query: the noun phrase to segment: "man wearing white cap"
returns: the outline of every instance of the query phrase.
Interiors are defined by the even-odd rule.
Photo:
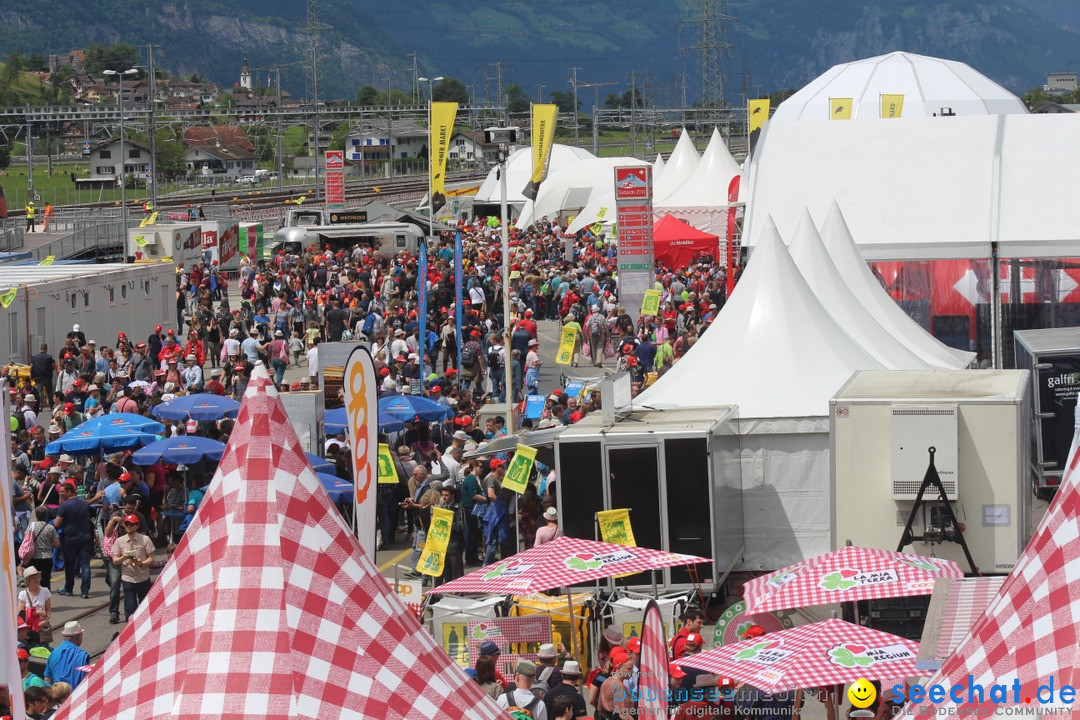
[[[201,392],[203,384],[203,375],[202,368],[196,364],[196,357],[193,353],[186,356],[186,364],[184,368],[181,372],[181,376],[183,381],[185,390],[189,393],[197,393]]]
[[[78,621],[69,621],[64,626],[62,633],[64,640],[50,655],[45,670],[45,680],[51,684],[59,682],[68,682],[74,690],[86,675],[77,669],[89,663],[89,654],[80,647],[83,639],[83,629]]]

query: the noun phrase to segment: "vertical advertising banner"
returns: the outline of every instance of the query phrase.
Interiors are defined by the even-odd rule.
[[[450,138],[452,134],[458,106],[458,102],[432,102],[430,112],[431,118],[429,145],[429,162],[431,195],[429,199],[431,216],[445,205],[446,198],[445,181],[445,170]]]
[[[830,98],[830,119],[835,120],[850,120],[852,117],[852,110],[853,98]]]
[[[420,573],[436,577],[443,574],[446,552],[449,543],[454,515],[453,511],[437,507],[432,507],[430,520],[423,551],[418,561],[416,569]]]
[[[768,120],[770,108],[770,99],[766,99],[748,100],[748,121],[747,125],[749,154],[752,155],[757,143],[764,122]]]
[[[881,103],[880,118],[898,118],[902,117],[904,94],[881,94]]]
[[[535,200],[541,183],[546,178],[550,161],[551,149],[554,137],[558,111],[557,104],[532,104],[532,173],[529,182],[523,191],[523,195],[528,199]]]
[[[378,457],[377,390],[378,380],[369,351],[360,345],[352,350],[345,367],[344,377],[345,398],[352,466],[357,537],[361,546],[370,558],[375,558],[377,525],[376,520],[376,486],[378,482],[379,461]]]
[[[328,209],[343,209],[345,204],[344,157],[344,152],[335,150],[325,152],[325,201]]]
[[[516,446],[515,453],[508,467],[502,482],[502,486],[520,494],[525,492],[532,473],[533,464],[537,452],[536,448],[520,445]]]
[[[636,322],[640,316],[640,310],[647,290],[652,288],[655,280],[653,243],[652,166],[637,167],[619,167],[614,169],[618,235],[618,275],[619,303]]]
[[[655,600],[650,600],[645,610],[642,625],[638,693],[638,718],[667,718],[667,693],[669,686],[669,671],[665,628],[661,611]]]

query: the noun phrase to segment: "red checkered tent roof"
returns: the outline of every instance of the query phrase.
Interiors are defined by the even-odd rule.
[[[848,546],[839,550],[821,555],[746,582],[744,596],[748,612],[755,613],[830,604],[841,602],[931,594],[936,580],[945,577],[960,578],[964,575],[956,563],[944,559],[870,548]]]
[[[985,612],[928,683],[944,685],[947,693],[954,685],[962,686],[960,703],[952,702],[947,694],[943,703],[923,702],[903,708],[906,717],[988,714],[994,709],[990,701],[993,685],[1009,688],[1003,706],[1035,707],[1038,688],[1053,681],[1055,694],[1064,684],[1075,687],[1080,679],[1074,669],[1080,662],[1080,488],[1078,436],[1074,435],[1068,467],[1053,501],[1020,559]],[[982,685],[982,702],[969,702],[968,685]],[[1019,692],[1014,695],[1014,682],[1019,681]],[[969,698],[976,701],[980,698],[973,692]]]
[[[56,717],[141,720],[145,718],[230,718],[234,719],[339,718],[465,718],[484,720],[506,716],[435,643],[392,592],[339,515],[307,461],[266,370],[259,365],[253,374],[228,445],[197,515],[144,604]]]
[[[853,682],[860,678],[871,680],[890,680],[914,675],[918,647],[915,643],[900,637],[834,618],[773,633],[692,655],[685,655],[676,662],[683,667],[691,667],[746,683],[767,693],[790,689],[806,689]]]
[[[502,594],[529,594],[617,575],[644,572],[674,566],[711,563],[707,558],[645,548],[560,536],[553,541],[524,551],[493,565],[484,567],[430,591],[442,594],[469,593]]]

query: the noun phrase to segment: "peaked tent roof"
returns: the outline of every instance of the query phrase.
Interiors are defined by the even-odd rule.
[[[525,227],[531,222],[556,215],[565,210],[576,210],[586,207],[591,199],[609,191],[614,193],[614,168],[628,166],[646,166],[649,162],[631,157],[613,157],[609,158],[590,158],[578,161],[565,166],[556,172],[550,172],[547,178],[541,185],[537,196],[532,205],[531,212],[522,212],[518,222],[518,227]]]
[[[837,270],[859,302],[875,319],[905,346],[932,366],[957,369],[965,368],[974,357],[973,353],[957,350],[942,343],[913,321],[892,299],[873,275],[857,248],[837,203],[833,203],[821,228],[820,236]]]
[[[507,202],[520,206],[527,202],[523,192],[532,175],[532,148],[527,146],[518,149],[511,153],[507,162]],[[579,160],[595,157],[588,150],[556,143],[552,146],[548,172],[549,177],[563,167]],[[500,203],[500,182],[497,165],[489,173],[483,182],[475,197],[474,202],[481,203]]]
[[[653,177],[653,198],[664,198],[677,188],[694,173],[700,161],[700,157],[688,132],[683,128],[682,133],[667,161],[662,174],[658,177]]]
[[[887,369],[898,370],[930,369],[931,365],[911,351],[883,326],[857,299],[829,256],[808,211],[805,210],[788,247],[792,258],[814,293],[825,308],[848,334]]]
[[[694,172],[677,187],[655,201],[653,205],[659,208],[676,207],[727,207],[727,194],[728,186],[732,178],[741,174],[741,169],[730,153],[718,129],[714,127],[711,139]]]
[[[783,418],[827,416],[829,400],[857,369],[883,369],[881,364],[857,345],[839,326],[820,303],[793,262],[774,225],[769,224],[742,277],[722,311],[690,351],[658,381],[639,395],[634,404],[657,407],[693,407],[739,404],[739,418]]]
[[[719,252],[719,236],[696,229],[684,221],[670,214],[665,214],[653,227],[654,257],[656,261],[674,269],[686,268],[698,253],[707,252],[716,257]]]
[[[663,158],[662,154],[658,153],[655,160],[653,164],[653,172],[654,180],[660,177],[660,175],[666,166],[666,164]]]
[[[851,119],[857,121],[880,120],[880,95],[885,94],[901,94],[905,96],[901,118],[931,117],[949,107],[956,115],[1026,114],[1027,110],[1018,97],[964,63],[904,52],[894,52],[834,66],[780,104],[771,119],[772,123],[802,120],[830,120],[831,98],[852,98]]]
[[[271,720],[294,718],[465,718],[489,720],[506,716],[434,642],[389,588],[329,500],[306,458],[264,366],[255,369],[223,458],[192,525],[142,605],[96,667],[60,711],[56,718],[221,718]]]
[[[986,611],[926,686],[982,685],[986,702],[993,684],[1005,685],[1009,690],[1005,706],[1025,706],[1023,698],[1034,698],[1040,685],[1052,682],[1057,690],[1066,684],[1075,687],[1080,656],[1080,585],[1076,581],[1080,568],[1080,430],[1076,427],[1069,456],[1070,461],[1055,497],[1028,545]],[[904,716],[922,718],[941,717],[940,707],[961,706],[953,715],[988,714],[992,704],[954,703],[946,696],[944,703],[925,702],[904,707]],[[1012,702],[1014,681],[1019,683],[1018,702]],[[1075,717],[1075,710],[1064,715]]]

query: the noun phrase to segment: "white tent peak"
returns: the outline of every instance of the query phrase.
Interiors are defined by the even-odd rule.
[[[640,394],[635,403],[656,407],[738,405],[740,418],[798,418],[827,416],[829,400],[857,369],[880,369],[884,367],[854,342],[821,305],[795,265],[770,218],[766,223],[762,238],[732,296],[718,316],[689,352],[652,386]]]
[[[705,207],[718,208],[727,204],[727,189],[732,178],[741,173],[741,169],[732,156],[719,130],[714,127],[712,136],[693,173],[680,184],[665,195],[657,195],[658,200],[654,204],[658,207]]]
[[[699,163],[700,157],[688,132],[684,128],[677,142],[664,167],[664,171],[661,177],[653,179],[653,198],[662,198],[667,196],[693,174]]]
[[[653,164],[653,176],[655,181],[659,178],[666,165],[666,164],[661,153],[657,153],[656,159]]]
[[[837,270],[861,305],[889,332],[915,354],[934,367],[957,369],[966,367],[974,359],[974,354],[954,349],[940,342],[911,319],[888,295],[872,273],[858,250],[838,204],[834,201],[821,227],[820,236]]]
[[[791,257],[817,298],[836,321],[858,344],[888,369],[900,370],[930,369],[930,365],[906,347],[871,315],[853,293],[828,254],[809,211],[804,210],[789,246]]]
[[[614,194],[614,168],[629,166],[637,167],[648,165],[648,161],[626,156],[601,158],[590,157],[568,164],[556,172],[551,172],[540,187],[535,201],[523,209],[517,222],[517,227],[523,228],[546,217],[554,217],[565,211],[577,212],[587,206],[593,200],[608,193]],[[614,213],[614,201],[607,206],[610,212]]]
[[[772,123],[805,120],[829,120],[832,109],[831,98],[852,99],[851,119],[855,121],[875,121],[880,119],[881,94],[898,94],[904,96],[901,119],[940,115],[945,108],[959,116],[1026,113],[1025,105],[1015,95],[964,63],[899,51],[834,66],[780,104],[771,119]]]
[[[507,201],[519,208],[527,201],[523,193],[532,175],[532,147],[521,147],[509,155],[507,162]],[[552,145],[548,171],[549,178],[560,169],[580,160],[594,158],[591,152],[585,149],[556,143]],[[474,202],[481,203],[500,203],[500,181],[498,177],[498,167],[494,167],[488,174],[476,195]]]

